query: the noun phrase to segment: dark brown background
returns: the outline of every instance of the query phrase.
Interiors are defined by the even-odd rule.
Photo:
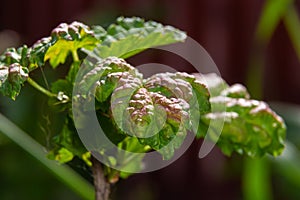
[[[254,48],[253,42],[255,30],[264,1],[260,0],[243,1],[239,0],[222,0],[218,1],[206,0],[150,0],[146,1],[136,0],[113,0],[109,1],[83,0],[30,0],[24,1],[6,0],[1,2],[0,11],[0,29],[10,29],[20,33],[22,41],[30,45],[39,38],[49,35],[50,31],[61,22],[70,22],[74,20],[82,21],[88,24],[109,24],[118,16],[138,16],[159,21],[165,24],[169,24],[184,30],[207,50],[217,65],[224,79],[230,83],[245,83],[250,60],[253,52],[260,52],[264,64],[263,85],[264,99],[268,101],[281,101],[300,104],[300,82],[299,78],[300,66],[294,50],[283,24],[279,24],[266,49]],[[204,159],[200,160],[197,158],[200,142],[195,142],[185,155],[172,165],[162,170],[156,172],[134,176],[126,181],[122,181],[116,188],[118,199],[232,199],[241,199],[241,191],[240,176],[242,166],[241,162],[232,162],[227,158],[223,157],[217,149]],[[151,58],[157,60],[163,60],[167,63],[173,63],[178,70],[193,71],[191,67],[182,62],[166,61],[163,55],[158,55],[159,58]],[[138,58],[138,62],[147,62],[147,53]],[[239,160],[240,158],[235,157],[230,159]],[[257,77],[249,77],[255,81]]]

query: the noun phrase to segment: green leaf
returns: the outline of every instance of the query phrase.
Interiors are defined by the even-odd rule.
[[[110,141],[116,145],[122,141],[123,141],[126,136],[122,133],[114,123],[112,119],[108,117],[103,115],[104,114],[98,111],[97,114],[97,118],[98,116],[99,123],[102,129],[105,134],[109,139]]]
[[[74,125],[72,120],[68,117],[65,122],[60,134],[59,134],[53,138],[53,141],[55,148],[51,150],[48,156],[49,158],[54,159],[62,163],[70,161],[73,156],[78,156],[76,157],[82,158],[83,155],[87,153],[87,151],[83,145],[77,133]]]
[[[16,49],[14,48],[10,48],[6,49],[4,53],[0,56],[0,62],[5,64],[8,65],[12,64],[17,63],[26,68],[29,66],[29,60],[31,49],[25,45]]]
[[[122,151],[122,153],[119,153],[118,156],[117,160],[120,161],[119,165],[122,166],[122,170],[120,172],[120,177],[122,178],[126,178],[132,174],[125,171],[135,171],[137,172],[143,169],[142,161],[145,156],[145,154],[135,154],[135,156],[132,156],[132,154],[128,154],[128,152],[142,153],[146,152],[150,150],[149,147],[142,144],[139,141],[136,137],[128,137],[118,144],[118,147],[127,151]]]
[[[71,109],[71,101],[73,86],[68,80],[62,79],[60,79],[51,84],[51,92],[58,95],[54,98],[50,98],[48,102],[48,103],[55,111],[60,112],[64,111],[68,109]]]
[[[55,160],[61,163],[66,163],[72,160],[74,156],[72,152],[71,153],[68,149],[64,148],[60,148],[62,149],[59,149],[55,157]]]
[[[127,58],[132,56],[146,49],[153,47],[175,43],[184,41],[187,35],[183,32],[170,26],[163,26],[162,24],[152,21],[145,21],[143,19],[136,17],[129,18],[119,17],[115,24],[110,25],[106,31],[101,27],[97,26],[92,28],[96,35],[102,42],[100,46],[95,49],[97,55],[103,58],[114,56],[123,58]]]
[[[53,83],[52,82],[51,90],[53,93],[57,93],[62,92],[68,96],[69,97],[73,96],[72,95],[72,92],[73,88],[72,84],[68,81],[64,79],[60,79],[58,80]]]
[[[69,25],[65,23],[60,24],[59,26],[52,31],[52,35],[53,45],[48,48],[44,58],[44,62],[48,60],[53,68],[56,68],[59,64],[63,64],[66,60],[67,56],[71,53],[74,61],[78,61],[78,57],[77,52],[78,49],[83,48],[88,50],[92,50],[99,42],[95,37],[92,31],[90,31],[89,27],[81,23],[77,22],[74,22]]]

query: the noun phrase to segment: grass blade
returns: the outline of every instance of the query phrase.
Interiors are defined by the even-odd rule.
[[[299,17],[296,10],[295,6],[292,6],[286,14],[284,18],[284,23],[288,33],[293,45],[299,60],[300,60],[300,22]]]
[[[94,192],[93,188],[87,181],[66,165],[60,165],[55,161],[49,160],[46,156],[45,148],[34,140],[27,134],[19,128],[13,123],[0,113],[0,132],[1,132],[17,144],[35,158],[41,163],[51,172],[59,179],[70,188],[84,199],[89,200],[94,200]]]

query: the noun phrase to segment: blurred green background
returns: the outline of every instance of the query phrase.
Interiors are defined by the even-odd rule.
[[[171,165],[159,171],[145,174],[138,174],[120,182],[113,187],[113,199],[143,200],[162,199],[244,199],[248,200],[289,199],[300,199],[300,83],[300,2],[291,0],[257,0],[249,1],[227,0],[214,1],[204,0],[169,1],[147,0],[143,1],[133,0],[114,0],[110,1],[84,0],[73,1],[69,0],[54,1],[50,0],[39,1],[3,0],[0,7],[0,50],[25,43],[31,45],[39,38],[49,35],[51,30],[61,22],[81,21],[88,24],[108,25],[118,16],[138,16],[159,21],[165,24],[169,24],[184,30],[208,51],[216,63],[224,79],[231,84],[237,82],[245,84],[253,97],[267,101],[273,109],[285,119],[288,128],[286,149],[283,155],[277,158],[267,157],[261,160],[252,160],[235,155],[230,158],[224,157],[216,147],[206,158],[199,160],[197,156],[202,141],[196,141],[182,157]],[[59,129],[60,116],[54,114],[47,106],[47,100],[27,84],[16,102],[0,96],[0,112],[32,137],[37,143],[33,144],[42,151],[33,156],[18,145],[31,146],[18,130],[11,129],[19,145],[0,133],[0,200],[25,199],[32,200],[45,199],[93,199],[92,189],[88,182],[92,181],[91,172],[75,159],[67,169],[62,166],[50,167],[54,164],[42,158],[46,151],[40,145],[48,147],[51,134]],[[157,62],[169,65],[180,71],[194,72],[196,70],[182,60],[166,53],[150,50],[129,60],[134,65],[150,62]],[[42,73],[46,73],[48,82],[64,74],[63,70],[57,72],[45,66],[44,71],[36,71],[33,75],[38,82],[43,83]],[[4,127],[10,125],[3,119],[0,126]],[[71,168],[84,178],[72,173]]]

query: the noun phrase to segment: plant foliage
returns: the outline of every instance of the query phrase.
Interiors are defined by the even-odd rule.
[[[171,159],[176,149],[180,147],[188,133],[192,131],[199,137],[204,137],[208,134],[209,138],[216,143],[227,156],[234,152],[254,157],[260,157],[267,153],[275,156],[280,154],[283,149],[286,129],[283,120],[270,109],[266,103],[251,99],[249,94],[243,86],[239,85],[228,86],[220,77],[204,75],[191,75],[183,72],[171,73],[161,73],[145,79],[139,71],[124,60],[148,48],[184,41],[186,34],[180,30],[151,21],[146,21],[138,17],[127,18],[121,17],[106,29],[100,26],[90,27],[81,23],[61,24],[51,32],[51,36],[43,38],[29,48],[24,46],[17,49],[11,48],[6,50],[0,57],[0,92],[14,100],[20,92],[25,80],[49,96],[49,104],[54,107],[56,111],[68,113],[60,133],[56,134],[53,139],[53,148],[49,153],[49,157],[63,163],[70,161],[76,156],[85,161],[87,165],[91,165],[90,159],[91,155],[84,147],[77,135],[72,116],[72,92],[77,74],[87,53],[91,53],[99,61],[95,64],[89,63],[89,68],[78,86],[87,92],[76,99],[96,99],[97,116],[108,138],[121,149],[134,152],[158,151],[164,159]],[[54,69],[64,63],[70,55],[73,59],[67,76],[52,83],[51,91],[46,92],[42,89],[29,81],[30,72],[39,67],[43,67],[47,61]],[[123,162],[124,168],[140,168],[143,156],[134,157],[136,162]],[[214,127],[209,127],[212,121],[223,121],[223,130],[219,138],[214,131]],[[106,169],[107,176],[113,179],[117,176],[128,177],[126,173],[117,173],[111,169]],[[112,164],[118,158],[108,158]],[[206,77],[206,83],[200,77]],[[104,150],[99,149],[99,154]]]

